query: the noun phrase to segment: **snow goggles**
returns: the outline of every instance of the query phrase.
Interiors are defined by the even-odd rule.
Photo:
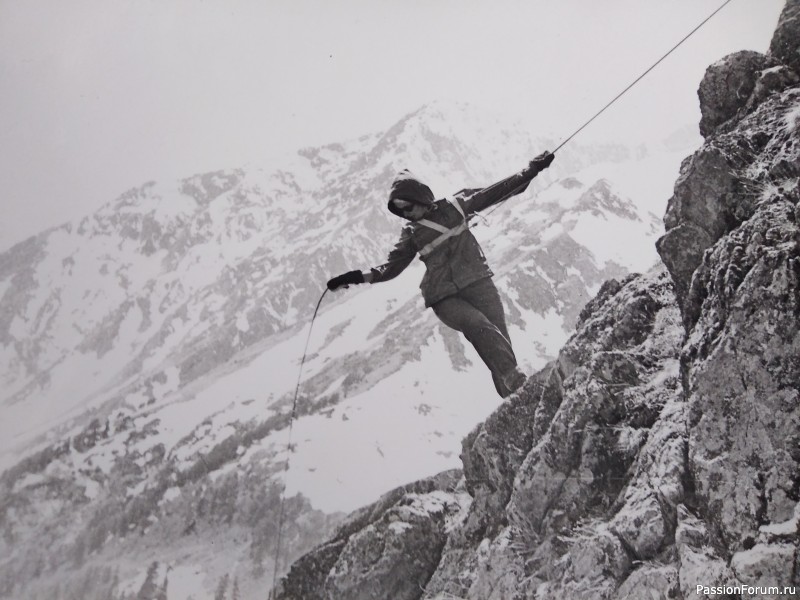
[[[406,200],[398,199],[393,200],[393,205],[399,210],[404,213],[409,212],[417,205],[412,202]]]

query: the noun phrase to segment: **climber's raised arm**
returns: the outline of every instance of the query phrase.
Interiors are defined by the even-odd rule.
[[[532,160],[525,169],[492,185],[469,194],[464,203],[464,208],[469,212],[478,212],[524,191],[532,179],[540,172],[549,167],[554,158],[554,154],[545,151]]]

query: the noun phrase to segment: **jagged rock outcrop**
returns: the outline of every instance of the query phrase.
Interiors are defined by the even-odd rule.
[[[717,231],[706,228],[708,245],[691,271],[660,244],[665,263],[678,266],[672,276],[686,293],[682,310],[688,337],[681,356],[684,391],[689,408],[689,463],[699,511],[711,536],[726,550],[729,573],[720,572],[720,577],[751,584],[798,584],[798,533],[800,489],[800,343],[800,229],[797,222],[800,215],[800,90],[797,73],[800,44],[800,2],[792,0],[786,6],[771,46],[771,58],[787,62],[757,76],[772,78],[772,89],[763,84],[758,98],[751,97],[733,119],[708,132],[705,147],[693,157],[683,180],[698,179],[709,174],[696,159],[710,147],[721,153],[728,183],[725,193],[712,200]],[[679,182],[670,209],[677,228],[692,218],[677,204],[690,205]]]
[[[788,1],[765,61],[776,63],[766,70],[759,69],[755,58],[743,72],[733,73],[737,60],[724,60],[715,67],[735,79],[749,77],[758,83],[726,122],[707,120],[706,143],[685,165],[666,216],[667,233],[658,246],[682,296],[683,315],[688,337],[681,356],[684,391],[689,407],[689,463],[701,513],[705,515],[709,531],[732,556],[729,567],[739,581],[797,582],[797,535],[800,486],[800,338],[797,319],[800,314],[800,147],[800,88],[797,81],[800,62],[800,1]],[[693,253],[676,251],[682,228],[702,230]],[[702,104],[704,116],[715,114],[717,106]]]
[[[739,110],[747,105],[763,73],[779,65],[778,60],[753,51],[743,51],[732,54],[708,68],[698,90],[699,101],[703,108],[701,120],[699,125],[701,134],[706,138],[720,125],[735,116]]]
[[[800,74],[800,0],[788,1],[768,56],[739,52],[711,67],[701,85],[704,145],[684,163],[665,217],[667,231],[657,247],[665,265],[643,275],[606,283],[581,314],[575,333],[552,364],[529,379],[523,389],[463,441],[464,486],[471,498],[448,531],[437,567],[413,598],[503,600],[574,598],[614,599],[715,597],[712,587],[729,586],[728,597],[778,597],[787,593],[783,586],[800,586]],[[327,587],[317,588],[320,599],[350,598]],[[396,597],[373,578],[375,598]],[[299,562],[292,576],[303,579]],[[779,586],[768,594],[761,586]]]
[[[800,73],[797,69],[798,44],[800,39],[800,21],[797,17],[800,2],[791,0],[786,4],[772,43],[770,56],[747,51],[732,54],[709,67],[698,90],[702,115],[700,128],[707,142],[684,163],[665,217],[666,234],[657,243],[658,252],[673,276],[679,301],[686,311],[685,302],[692,276],[702,260],[705,250],[752,215],[763,192],[768,194],[768,188],[797,177],[797,104]]]
[[[662,550],[681,494],[680,471],[672,465],[684,454],[680,410],[676,409],[677,355],[680,338],[680,323],[667,273],[662,271],[621,282],[609,282],[582,316],[577,332],[554,363],[529,380],[523,391],[465,440],[465,478],[475,500],[460,527],[451,534],[442,562],[427,588],[429,597],[501,598],[558,597],[592,596],[601,587],[615,588],[631,570],[634,561],[652,558]]]
[[[462,458],[464,466],[463,485],[469,496],[444,537],[428,543],[439,550],[434,569],[416,587],[416,595],[398,596],[395,576],[384,578],[370,569],[390,557],[416,556],[419,550],[416,542],[400,552],[394,544],[375,544],[387,534],[387,528],[372,524],[386,521],[384,509],[366,509],[378,519],[356,516],[343,534],[295,564],[282,589],[296,592],[278,598],[445,598],[452,597],[494,599],[587,595],[595,598],[597,590],[613,590],[626,581],[632,598],[648,581],[677,581],[677,567],[655,568],[669,555],[685,493],[685,408],[680,397],[678,359],[682,329],[669,275],[663,267],[647,275],[607,283],[581,315],[578,331],[552,364],[528,380],[524,388],[464,440]],[[366,572],[373,595],[359,596],[353,589],[332,585],[339,575],[336,565],[346,553],[349,558],[347,573]],[[442,519],[430,518],[428,529],[440,532]],[[634,567],[639,561],[648,566],[644,571]],[[409,579],[419,581],[419,567]],[[383,547],[384,554],[373,552],[376,545]]]
[[[297,561],[274,595],[274,600],[312,600],[330,598],[346,598],[352,600],[367,600],[389,598],[400,600],[419,598],[422,589],[438,565],[447,536],[449,525],[469,500],[466,491],[457,489],[462,471],[455,470],[390,491],[374,504],[357,511],[342,524],[330,541]]]

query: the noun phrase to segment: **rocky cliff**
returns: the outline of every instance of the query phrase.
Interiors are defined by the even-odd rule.
[[[768,54],[736,53],[710,66],[699,88],[704,146],[684,162],[665,216],[666,233],[657,244],[664,264],[645,274],[607,282],[581,314],[574,334],[554,360],[463,441],[462,470],[399,489],[352,516],[331,541],[297,562],[274,594],[281,599],[470,599],[589,598],[786,597],[784,586],[800,586],[800,229],[800,0],[788,0]]]

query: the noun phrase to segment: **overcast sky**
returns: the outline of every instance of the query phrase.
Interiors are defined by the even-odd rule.
[[[270,158],[306,146],[344,140],[387,128],[405,114],[434,99],[459,100],[526,119],[531,130],[565,138],[721,4],[723,0],[424,0],[370,1],[236,0],[0,0],[0,175],[3,197],[0,224],[0,251],[38,231],[92,211],[129,188],[153,179],[176,178],[204,171],[249,165],[268,165]],[[766,51],[784,0],[735,0],[581,135],[581,140],[656,140],[699,118],[696,89],[707,65],[740,48]]]

